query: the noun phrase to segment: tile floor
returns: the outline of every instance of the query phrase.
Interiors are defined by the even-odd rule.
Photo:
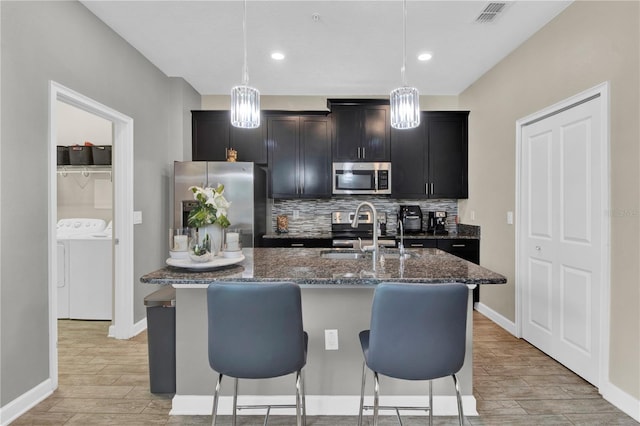
[[[149,425],[156,424],[179,425],[199,425],[210,424],[210,416],[168,416],[172,399],[167,395],[156,395],[149,393],[146,332],[124,342],[107,338],[108,322],[59,320],[59,390],[15,421],[13,425],[124,425]],[[466,417],[466,424],[475,425],[638,425],[635,421],[601,398],[595,388],[524,341],[517,339],[478,313],[474,311],[474,391],[480,416]],[[309,416],[307,422],[309,426],[344,426],[357,424],[357,417]],[[271,416],[269,424],[275,426],[295,424],[294,417]],[[260,425],[264,419],[258,416],[240,416],[239,426]],[[436,417],[434,423],[438,425],[457,425],[456,417]],[[404,425],[426,424],[426,417],[405,417]],[[380,423],[385,426],[398,424],[394,417],[385,415]],[[221,416],[219,424],[230,425],[229,416]],[[369,418],[365,418],[367,426],[372,424]]]

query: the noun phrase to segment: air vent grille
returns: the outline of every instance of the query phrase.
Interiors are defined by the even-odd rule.
[[[502,2],[492,2],[487,4],[480,14],[478,16],[475,21],[481,23],[486,23],[493,22],[500,13],[504,11],[506,3]]]

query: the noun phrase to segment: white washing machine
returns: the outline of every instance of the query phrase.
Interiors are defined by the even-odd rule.
[[[111,223],[107,226],[105,221],[100,219],[80,218],[60,219],[57,225],[58,275],[57,283],[58,291],[58,318],[102,320],[112,320],[112,232]]]

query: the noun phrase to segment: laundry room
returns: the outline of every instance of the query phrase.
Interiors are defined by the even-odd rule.
[[[58,318],[90,320],[111,320],[113,308],[112,269],[112,234],[113,200],[112,157],[113,135],[112,122],[64,102],[57,101],[56,109],[57,115],[57,258]]]

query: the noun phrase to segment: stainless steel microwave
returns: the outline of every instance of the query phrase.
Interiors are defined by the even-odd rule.
[[[375,194],[382,195],[391,194],[391,163],[387,162],[334,162],[332,168],[332,178],[333,182],[332,189],[332,194]]]

